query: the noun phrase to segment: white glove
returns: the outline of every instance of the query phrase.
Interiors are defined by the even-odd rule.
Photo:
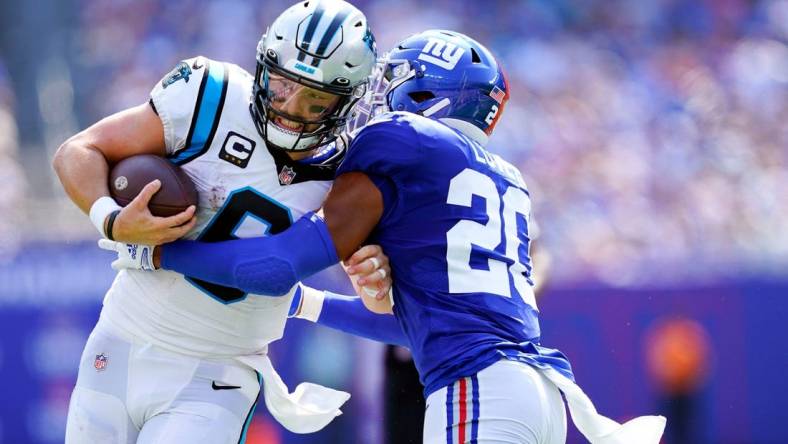
[[[154,246],[134,244],[130,244],[104,239],[99,239],[98,245],[101,249],[117,252],[117,259],[111,263],[112,268],[118,271],[125,269],[152,271],[156,269],[153,264],[153,254]]]

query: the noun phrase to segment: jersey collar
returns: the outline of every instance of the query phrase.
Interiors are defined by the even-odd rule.
[[[346,155],[345,141],[341,138],[336,138],[337,148],[335,153],[319,163],[306,163],[292,160],[284,151],[265,145],[275,162],[280,185],[284,186],[292,184],[310,181],[329,181],[334,180],[337,168]]]

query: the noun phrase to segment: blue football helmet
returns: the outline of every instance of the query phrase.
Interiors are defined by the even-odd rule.
[[[428,30],[405,39],[379,61],[371,82],[370,95],[356,110],[359,119],[353,124],[356,129],[370,118],[387,111],[407,111],[442,121],[484,144],[495,127],[509,98],[509,86],[503,70],[489,51],[477,41],[457,32],[442,30]]]

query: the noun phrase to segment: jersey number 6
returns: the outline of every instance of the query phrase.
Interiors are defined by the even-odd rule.
[[[205,242],[214,242],[237,239],[236,232],[248,216],[254,218],[266,226],[266,230],[258,235],[280,233],[288,228],[292,222],[290,211],[274,200],[249,187],[234,191],[228,196],[222,208],[218,211],[198,239]],[[188,281],[213,298],[225,304],[235,303],[245,299],[247,294],[242,290],[215,284],[187,276]]]

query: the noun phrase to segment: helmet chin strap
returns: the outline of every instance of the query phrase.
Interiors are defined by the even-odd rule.
[[[440,121],[446,125],[459,131],[464,135],[468,137],[483,146],[483,147],[487,145],[489,141],[489,136],[482,131],[481,129],[470,123],[459,119],[449,118],[441,118]]]
[[[309,146],[316,141],[316,136],[310,136],[302,138],[296,142],[297,136],[288,134],[280,128],[272,121],[268,120],[266,124],[267,127],[266,132],[268,140],[275,145],[283,148],[286,147],[291,147],[290,149],[286,149],[286,151],[295,152],[306,152],[318,148],[315,146]]]

